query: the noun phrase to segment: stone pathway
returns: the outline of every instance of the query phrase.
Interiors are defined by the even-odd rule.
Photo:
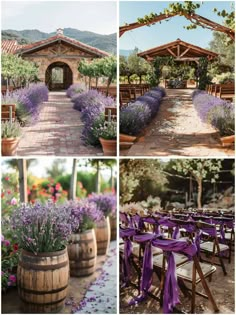
[[[65,92],[49,92],[49,101],[42,103],[38,121],[34,124],[23,128],[23,135],[21,138],[17,151],[17,156],[38,155],[69,156],[90,156],[103,155],[101,148],[96,148],[92,146],[85,146],[81,139],[81,133],[83,128],[83,124],[80,118],[80,112],[73,109],[73,105],[69,98],[67,98]]]
[[[80,309],[74,313],[83,314],[117,314],[117,263],[116,246],[116,242],[111,242],[107,260],[106,261],[102,268],[101,273],[97,279],[93,282],[87,291],[85,297],[80,303]]]
[[[199,156],[220,156],[225,157],[234,155],[234,150],[222,148],[219,139],[219,135],[213,127],[207,124],[202,123],[191,101],[191,94],[193,90],[189,89],[180,90],[176,89],[171,89],[166,91],[168,95],[163,100],[158,114],[146,129],[143,134],[133,146],[128,150],[124,151],[120,151],[120,155],[135,156]]]

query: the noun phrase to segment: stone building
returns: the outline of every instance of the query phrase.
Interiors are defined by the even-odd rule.
[[[106,52],[85,44],[77,40],[65,36],[62,29],[58,29],[56,35],[44,40],[24,45],[18,45],[16,41],[2,40],[2,52],[17,54],[24,59],[34,62],[38,66],[39,70],[38,77],[40,81],[45,82],[50,90],[66,90],[71,84],[81,82],[81,77],[78,71],[78,64],[83,59],[90,61],[94,59],[108,56],[109,54]]]

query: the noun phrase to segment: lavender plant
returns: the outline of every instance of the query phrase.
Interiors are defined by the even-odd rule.
[[[26,88],[21,89],[8,93],[4,96],[2,96],[2,104],[16,104],[16,115],[19,121],[24,122],[29,122],[33,120],[37,119],[39,110],[39,105],[43,102],[48,100],[48,90],[45,84],[41,83],[35,84],[30,84],[30,86]]]
[[[104,108],[106,106],[114,106],[114,102],[115,103],[113,98],[104,96],[104,95],[96,90],[90,90],[87,92],[85,92],[78,95],[79,94],[75,94],[72,98],[72,102],[74,103],[74,109],[81,111],[85,108],[86,108],[99,105]]]
[[[166,92],[164,88],[160,86],[156,87],[153,87],[150,91],[150,92],[155,91],[160,92],[162,97],[165,97],[166,96]]]
[[[17,241],[20,247],[35,254],[43,252],[50,252],[62,250],[67,244],[69,236],[72,232],[71,227],[71,213],[66,206],[59,206],[51,202],[45,204],[35,203],[34,205],[30,204],[24,204],[17,208],[15,210],[12,215],[11,224],[14,233],[17,239]]]
[[[110,214],[115,213],[116,211],[116,197],[114,194],[110,193],[106,193],[102,194],[93,193],[89,196],[88,201],[91,203],[95,203],[100,211],[102,211],[103,215],[106,217]]]
[[[211,124],[218,129],[221,136],[231,135],[235,133],[235,119],[234,108],[233,104],[229,102],[213,96],[208,94],[204,91],[197,90],[193,92],[192,97],[194,106],[197,111],[199,116],[203,122],[206,122]]]
[[[141,96],[137,98],[137,102],[138,101],[148,106],[151,112],[151,116],[154,117],[157,113],[159,109],[160,103],[159,98],[158,101],[155,97],[144,94],[146,95],[142,96]]]
[[[82,93],[86,91],[86,89],[84,85],[79,83],[74,83],[76,84],[73,84],[67,89],[66,94],[69,98],[72,98],[74,95]]]
[[[80,233],[90,229],[94,228],[97,222],[100,222],[103,218],[104,216],[102,212],[97,206],[94,202],[89,202],[88,199],[81,199],[83,200],[75,201],[69,201],[67,205],[68,208],[71,213],[72,232],[76,233]]]
[[[134,135],[134,136],[138,135],[145,126],[149,123],[151,116],[151,111],[147,105],[142,103],[138,101],[136,101],[121,109],[120,114],[120,132],[123,133],[130,135]]]
[[[16,138],[20,137],[21,133],[21,128],[19,123],[18,122],[14,122],[6,121],[1,123],[1,137],[2,139],[11,138]]]

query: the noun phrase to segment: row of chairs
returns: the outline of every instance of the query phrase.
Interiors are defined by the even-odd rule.
[[[222,99],[232,101],[235,96],[235,84],[233,83],[229,83],[225,84],[211,84],[206,86],[206,89],[207,93],[216,97],[218,97]]]
[[[133,101],[138,97],[143,95],[150,90],[150,85],[148,84],[120,84],[119,88],[120,102],[120,106],[123,106]]]
[[[195,298],[197,294],[209,299],[213,306],[215,312],[219,310],[205,280],[207,278],[211,279],[212,274],[216,271],[215,262],[215,258],[219,258],[223,273],[227,275],[223,261],[223,254],[230,249],[229,245],[225,244],[219,242],[219,233],[216,228],[221,224],[223,227],[231,230],[234,234],[233,219],[215,218],[214,225],[197,219],[200,218],[192,218],[192,221],[183,220],[172,218],[167,218],[152,216],[141,217],[137,214],[133,215],[129,215],[125,213],[120,213],[120,221],[124,229],[134,228],[137,234],[150,233],[157,235],[161,233],[162,239],[168,241],[171,235],[177,238],[176,228],[181,234],[178,242],[191,242],[197,244],[198,239],[199,252],[193,256],[191,262],[185,253],[180,252],[176,252],[172,249],[175,253],[175,260],[177,279],[180,288],[183,293],[188,295],[188,290],[192,291],[191,300],[191,313],[195,312]],[[153,264],[153,270],[157,275],[160,281],[160,286],[159,291],[161,292],[160,297],[163,298],[165,276],[167,271],[167,265],[165,257],[169,255],[169,252],[160,248],[152,246]],[[133,250],[129,261],[138,273],[138,288],[140,288],[140,282],[144,272],[142,267],[143,261],[145,244],[136,242],[134,237],[129,239],[133,245]],[[201,253],[211,253],[212,259],[209,264],[203,259]],[[196,291],[196,286],[200,281],[205,289],[206,295]],[[125,255],[124,248],[124,244],[120,244],[121,261],[124,263]],[[191,290],[186,286],[185,282],[192,283]],[[153,298],[157,297],[150,294]]]

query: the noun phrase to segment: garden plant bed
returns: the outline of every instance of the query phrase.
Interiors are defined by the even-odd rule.
[[[191,94],[193,90],[175,90],[169,89],[167,92],[167,96],[163,100],[160,110],[157,115],[146,129],[145,136],[141,138],[127,151],[121,151],[121,155],[129,155],[140,156],[144,155],[149,156],[151,155],[156,156],[180,155],[187,156],[206,156],[210,155],[229,156],[234,155],[234,151],[229,148],[222,148],[219,135],[213,127],[208,124],[204,124],[200,119],[191,101]]]

